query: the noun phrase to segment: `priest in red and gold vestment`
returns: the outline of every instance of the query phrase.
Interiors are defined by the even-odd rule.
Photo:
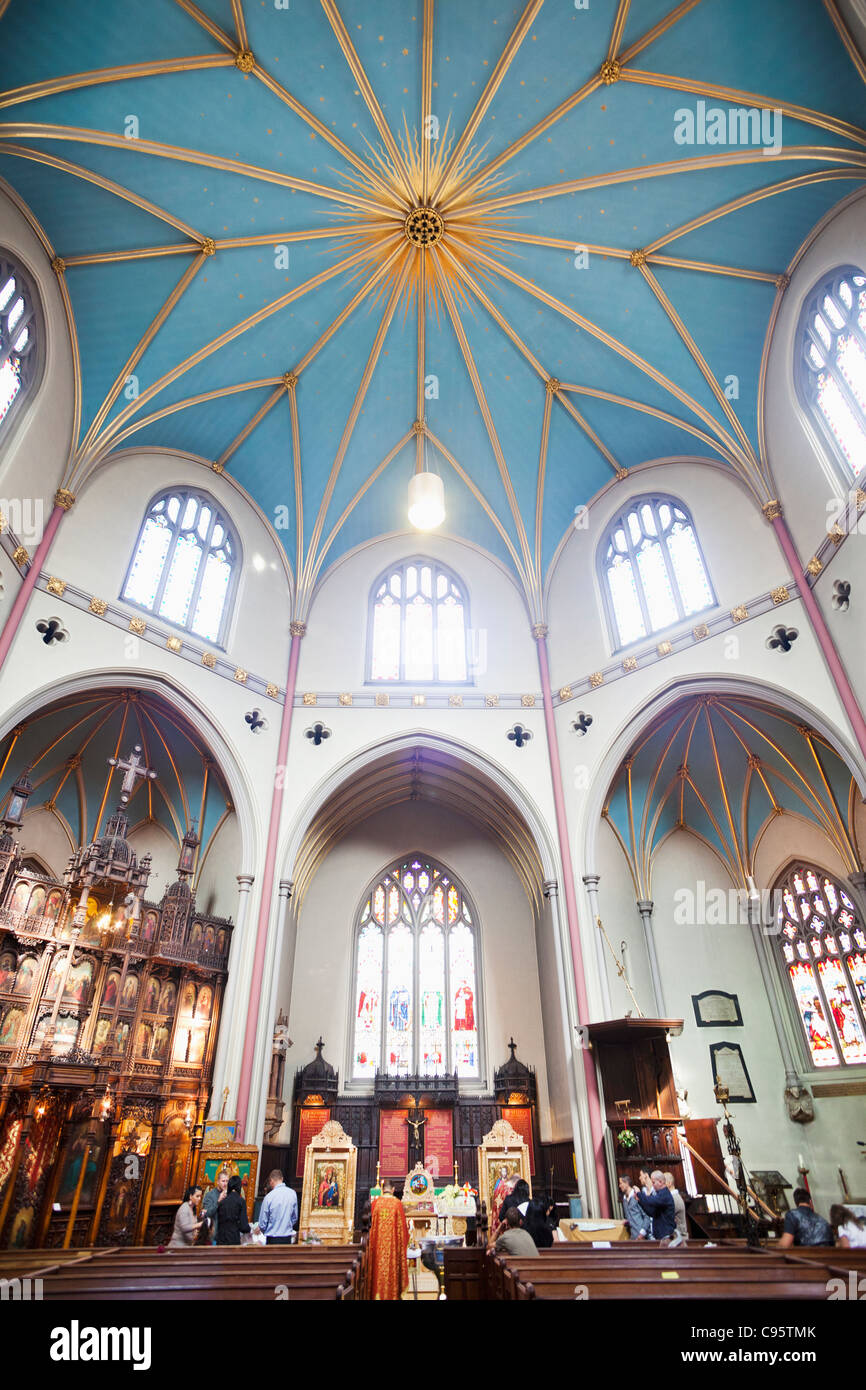
[[[382,1193],[373,1204],[368,1249],[368,1263],[370,1296],[375,1300],[398,1300],[408,1287],[409,1282],[406,1252],[409,1240],[409,1231],[402,1204],[394,1195],[393,1184],[385,1180]]]

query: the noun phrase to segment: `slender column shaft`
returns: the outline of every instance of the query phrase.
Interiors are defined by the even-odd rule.
[[[660,971],[656,950],[652,915],[654,903],[650,900],[637,900],[637,906],[642,922],[649,963],[654,1004],[656,1011],[656,1017],[663,1018],[667,1016]]]
[[[760,897],[754,897],[750,895],[748,901],[749,925],[763,983],[785,1071],[786,1086],[801,1085],[794,1056],[790,1046],[778,1005],[773,970],[768,956],[767,941],[762,929],[760,914]]]
[[[604,1014],[607,1019],[612,1018],[612,1007],[603,940],[597,924],[600,917],[598,899],[598,885],[601,878],[598,874],[583,875],[583,882],[587,889],[587,893],[590,901],[590,909],[595,930],[594,934],[600,987]]]
[[[862,754],[866,758],[866,719],[851,685],[843,664],[810,586],[793,539],[783,517],[777,516],[771,521],[786,559],[797,582],[799,591],[814,632],[844,708],[853,728]]]
[[[238,1106],[239,1137],[244,1138],[251,1088],[268,929],[275,872],[278,837],[283,800],[285,776],[301,642],[301,634],[292,635],[275,775],[256,935],[255,953],[248,1005],[239,1085]]]
[[[41,571],[61,520],[65,512],[61,506],[55,505],[52,511],[27,573],[13,603],[6,621],[0,635],[0,669],[4,663],[16,635],[37,579]]]
[[[565,1055],[569,1081],[568,1088],[569,1106],[573,1131],[573,1148],[579,1189],[585,1200],[589,1196],[595,1174],[591,1144],[585,1144],[584,1126],[580,1123],[579,1103],[580,1079],[575,1063],[575,1051],[574,1032],[570,1021],[563,957],[563,939],[561,931],[558,885],[555,881],[546,881],[543,886],[544,894],[550,905],[557,967],[557,979]],[[582,1099],[585,1105],[586,1097],[584,1086]]]
[[[230,1064],[234,1054],[234,1009],[239,990],[242,986],[243,969],[241,964],[254,875],[241,873],[237,876],[238,888],[238,900],[226,986],[221,1004],[217,1045],[213,1075],[211,1097],[211,1119],[219,1118],[222,1105],[222,1093],[227,1084],[231,1090],[237,1079],[229,1074]]]
[[[546,634],[542,630],[536,637],[558,839],[563,871],[563,885],[579,1017],[579,1023],[590,1022],[578,918],[573,867],[570,846],[557,736],[553,708],[547,651]],[[583,1053],[594,1160],[602,1215],[607,1216],[610,1210],[603,1142],[603,1124],[594,1059],[588,1047]]]
[[[280,974],[280,962],[282,957],[286,922],[292,886],[291,880],[281,879],[278,886],[279,903],[276,931],[271,934],[267,955],[265,978],[270,981],[265,1019],[268,1028],[273,1029],[276,1013]],[[271,1050],[260,1047],[256,1058],[253,1082],[253,1094],[256,1098],[251,1117],[251,1132],[259,1134],[263,1125],[266,1108],[270,1070]]]

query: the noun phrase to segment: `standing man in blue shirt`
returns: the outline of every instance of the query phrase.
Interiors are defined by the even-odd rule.
[[[268,1180],[269,1190],[264,1199],[260,1211],[258,1225],[259,1231],[266,1236],[266,1243],[275,1245],[292,1243],[298,1215],[298,1202],[296,1193],[284,1183],[283,1174],[278,1168],[270,1173]]]

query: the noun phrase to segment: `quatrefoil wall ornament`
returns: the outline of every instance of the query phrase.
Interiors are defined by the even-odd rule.
[[[773,629],[771,636],[767,640],[766,645],[771,650],[779,650],[787,653],[799,635],[797,629],[778,626]]]
[[[305,737],[313,742],[313,746],[320,746],[327,739],[331,736],[332,731],[319,721],[305,731]]]
[[[268,720],[261,715],[261,711],[256,707],[245,714],[245,721],[249,727],[251,733],[257,733],[261,731],[266,731],[268,727]]]
[[[572,728],[578,736],[584,736],[588,731],[593,722],[593,717],[587,714],[583,711],[579,711],[575,720],[572,721]]]
[[[834,583],[831,601],[835,610],[842,612],[847,612],[850,605],[851,582],[837,579]]]
[[[57,642],[62,642],[69,639],[68,630],[63,626],[59,618],[52,617],[36,622],[36,630],[41,636],[44,644],[49,646]]]
[[[533,735],[531,731],[521,724],[517,723],[508,731],[507,736],[508,740],[513,741],[517,748],[522,748],[530,741]]]

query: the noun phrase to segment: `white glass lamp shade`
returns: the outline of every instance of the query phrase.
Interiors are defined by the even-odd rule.
[[[408,516],[411,525],[420,530],[432,530],[439,526],[445,518],[444,484],[442,478],[434,473],[426,471],[414,474],[409,483],[408,506]]]

